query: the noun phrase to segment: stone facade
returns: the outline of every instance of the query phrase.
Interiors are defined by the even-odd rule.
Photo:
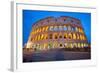
[[[29,48],[35,51],[48,50],[53,49],[70,48],[82,48],[89,47],[89,46],[86,36],[84,32],[84,30],[81,24],[81,21],[78,19],[67,16],[63,16],[59,17],[49,17],[42,19],[37,22],[33,24],[31,33],[30,34],[26,47],[27,48]]]

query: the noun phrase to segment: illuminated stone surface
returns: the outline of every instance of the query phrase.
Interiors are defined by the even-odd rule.
[[[26,48],[29,48],[34,50],[35,51],[47,50],[61,48],[59,49],[64,48],[82,48],[89,47],[89,46],[86,36],[84,32],[84,30],[82,26],[81,21],[78,19],[67,16],[62,16],[57,18],[53,17],[48,17],[44,19],[42,19],[37,22],[32,26],[32,30],[30,34],[29,39],[27,43]]]

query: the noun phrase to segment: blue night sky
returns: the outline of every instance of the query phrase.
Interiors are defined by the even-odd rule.
[[[44,18],[52,16],[55,17],[64,16],[68,16],[76,18],[80,20],[84,29],[86,35],[88,39],[88,42],[91,43],[91,13],[87,13],[73,12],[60,12],[56,11],[58,12],[54,11],[44,11],[30,10],[23,10],[23,46],[26,42],[27,43],[29,35],[32,29],[32,25],[39,20]]]

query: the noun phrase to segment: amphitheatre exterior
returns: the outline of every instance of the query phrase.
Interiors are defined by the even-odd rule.
[[[72,17],[66,16],[62,16],[58,17],[48,17],[40,20],[33,24],[31,33],[30,34],[28,41],[26,45],[27,46],[24,46],[25,49],[34,51],[39,51],[54,50],[60,49],[68,51],[89,51],[90,49],[90,44],[89,44],[83,28],[80,20]]]

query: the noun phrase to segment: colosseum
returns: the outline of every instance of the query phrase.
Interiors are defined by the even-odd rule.
[[[37,22],[33,24],[32,29],[32,30],[28,39],[28,41],[26,45],[26,48],[30,50],[30,49],[34,51],[52,50],[53,49],[60,49],[71,50],[69,49],[76,50],[83,50],[88,47],[90,46],[88,42],[87,38],[84,31],[84,28],[83,28],[80,20],[72,17],[66,16],[61,16],[59,17],[47,17],[38,21]]]

